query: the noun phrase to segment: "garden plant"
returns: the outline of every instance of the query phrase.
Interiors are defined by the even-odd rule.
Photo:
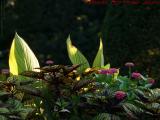
[[[140,72],[134,71],[135,64],[131,62],[124,63],[129,72],[125,75],[120,75],[120,68],[114,68],[109,64],[105,64],[103,52],[103,44],[101,39],[100,41],[100,45],[96,56],[91,66],[83,54],[74,46],[72,44],[70,37],[66,40],[68,55],[73,65],[66,65],[56,64],[51,60],[46,61],[46,66],[40,66],[36,57],[25,41],[16,33],[11,46],[9,58],[9,70],[5,69],[1,71],[0,82],[0,120],[88,120],[86,119],[95,120],[159,120],[160,116],[160,89],[153,86],[159,81],[155,80],[149,76],[141,74]]]

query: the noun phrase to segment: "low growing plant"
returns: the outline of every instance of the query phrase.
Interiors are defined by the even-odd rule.
[[[110,68],[110,64],[104,65],[104,60],[102,39],[100,43],[99,49],[93,63],[92,68],[89,64],[87,60],[81,52],[76,47],[72,45],[70,38],[67,39],[67,48],[69,57],[73,65],[57,65],[52,61],[50,60],[46,62],[47,66],[40,67],[37,59],[34,54],[24,40],[16,34],[11,46],[9,62],[10,70],[3,70],[0,79],[0,119],[5,120],[12,120],[16,119],[25,120],[84,120],[88,119],[97,120],[141,120],[145,119],[152,120],[158,120],[160,116],[160,100],[159,89],[152,89],[152,86],[157,83],[154,79],[144,76],[140,73],[136,71],[132,71],[133,63],[129,62],[124,65],[128,68],[128,73],[126,76],[119,74],[120,69],[114,68]]]

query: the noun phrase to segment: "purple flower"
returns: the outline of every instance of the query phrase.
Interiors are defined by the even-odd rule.
[[[105,69],[99,70],[99,74],[104,74],[111,75],[118,72],[119,71],[115,68],[111,68],[109,69]]]
[[[2,69],[1,72],[3,74],[9,74],[9,69]]]
[[[153,85],[155,82],[155,80],[151,78],[148,80],[148,83]]]
[[[133,76],[131,77],[137,79],[141,78],[141,74],[137,72],[133,72],[131,76]]]
[[[117,73],[119,71],[115,68],[110,68],[109,70],[111,74]]]
[[[99,74],[107,74],[108,72],[108,70],[102,69],[103,70],[99,70]]]
[[[134,63],[130,62],[125,63],[125,66],[128,67],[133,67],[134,65]]]
[[[55,62],[51,60],[47,60],[46,63],[46,64],[50,65],[54,63]]]
[[[116,91],[115,94],[115,98],[118,100],[122,100],[126,97],[126,93],[122,91]]]

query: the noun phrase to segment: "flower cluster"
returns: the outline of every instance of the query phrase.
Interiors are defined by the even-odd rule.
[[[111,69],[105,69],[99,70],[99,74],[102,74],[113,75],[113,74],[118,72],[118,69],[114,68],[109,68]]]

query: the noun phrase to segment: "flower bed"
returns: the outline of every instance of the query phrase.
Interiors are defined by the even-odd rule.
[[[34,54],[24,40],[16,34],[11,47],[10,52],[9,63],[10,69],[1,71],[0,94],[1,99],[0,100],[0,118],[5,120],[10,119],[23,120],[21,119],[32,120],[84,120],[88,119],[99,120],[105,119],[108,120],[116,119],[114,120],[134,120],[141,119],[158,120],[160,116],[160,89],[151,87],[157,82],[155,80],[136,71],[132,71],[132,69],[135,65],[131,62],[126,63],[125,65],[128,70],[128,74],[124,75],[120,75],[120,68],[111,68],[110,64],[104,65],[103,48],[103,44],[101,39],[99,49],[91,67],[84,55],[74,46],[73,46],[69,37],[67,40],[67,48],[69,57],[73,65],[57,65],[51,60],[46,61],[46,66],[40,67],[39,63]]]

